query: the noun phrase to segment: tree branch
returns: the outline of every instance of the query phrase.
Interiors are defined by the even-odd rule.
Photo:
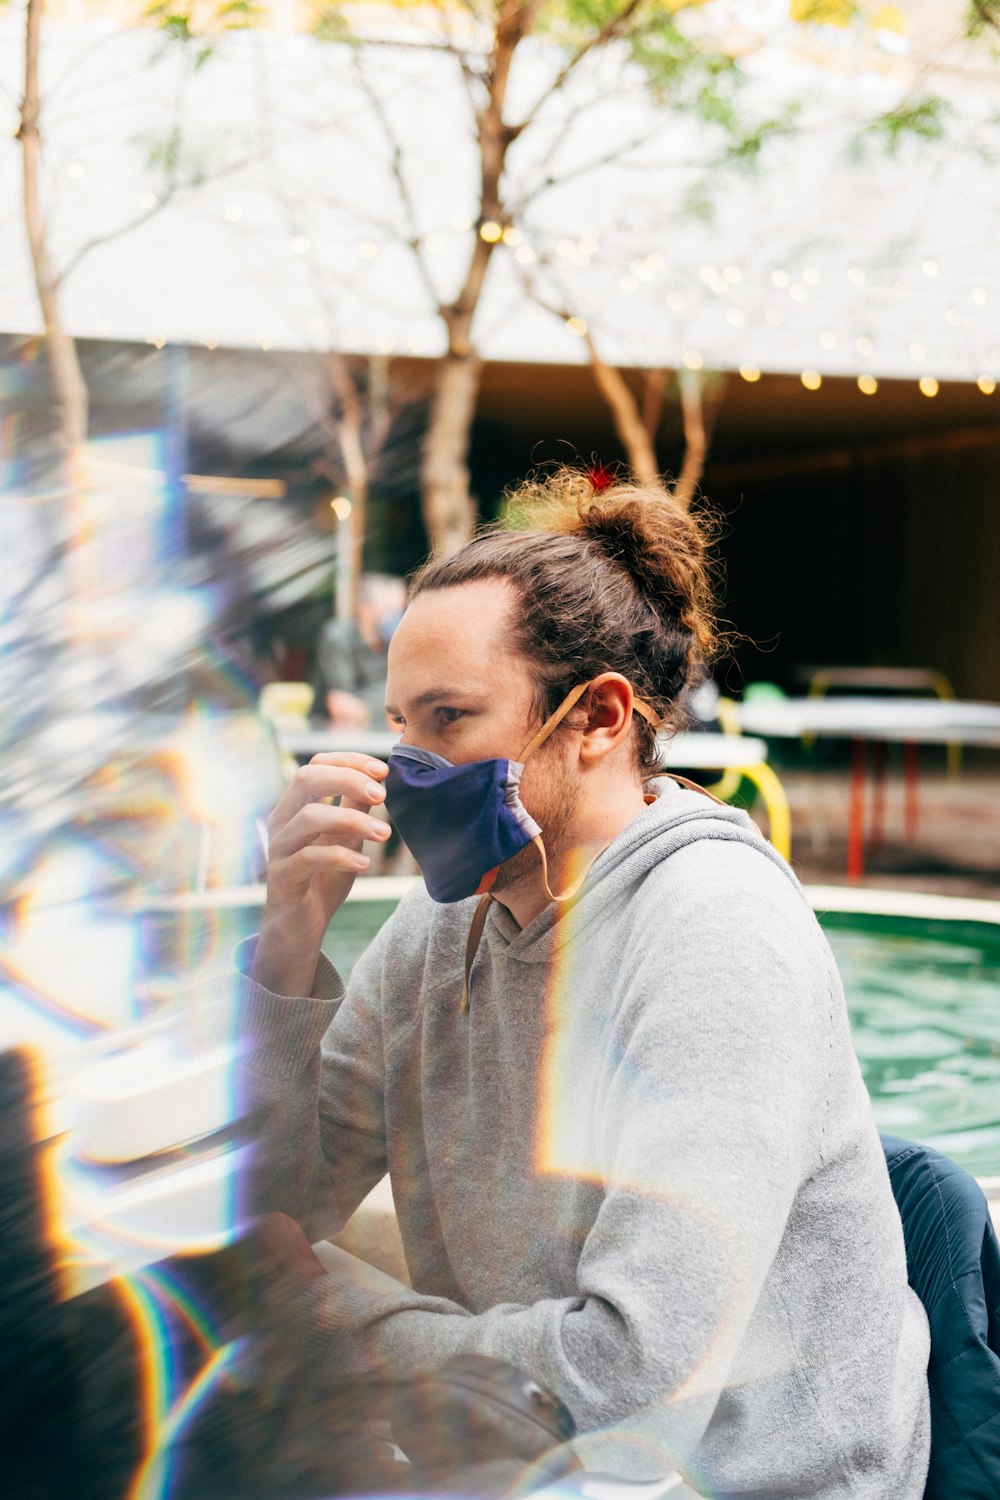
[[[516,138],[529,128],[550,99],[561,90],[580,64],[589,54],[618,37],[646,0],[629,0],[621,12],[609,19],[600,29],[584,42],[563,66],[552,83],[536,101],[525,117],[511,128],[512,138]]]

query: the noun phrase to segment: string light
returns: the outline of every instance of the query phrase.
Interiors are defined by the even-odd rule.
[[[330,506],[339,521],[346,521],[351,515],[353,508],[351,500],[345,496],[336,496],[330,500]]]
[[[863,284],[866,278],[866,274],[863,268],[856,266],[851,266],[847,272],[847,277],[852,285],[859,286]]]
[[[873,353],[874,345],[870,337],[866,336],[860,336],[855,341],[855,348],[858,353],[863,356],[869,356]]]
[[[971,300],[978,306],[984,306],[989,302],[989,297],[985,288],[979,287],[975,287],[971,293]]]
[[[874,395],[878,389],[878,382],[876,378],[870,374],[866,373],[858,377],[857,384],[860,391],[865,395]]]
[[[503,229],[502,236],[503,243],[511,247],[516,247],[522,242],[523,236],[521,232],[516,226],[508,225]]]
[[[911,358],[918,363],[922,361],[926,358],[926,347],[921,343],[915,342],[910,344],[909,351]]]
[[[820,284],[822,278],[819,270],[814,267],[807,267],[802,274],[802,279],[808,286],[816,286]]]
[[[934,377],[928,376],[923,376],[919,382],[919,388],[922,394],[929,398],[935,397],[938,393],[939,389],[939,383]]]
[[[361,259],[368,260],[374,259],[379,254],[379,245],[374,241],[369,239],[359,243],[357,253]]]
[[[522,264],[531,264],[536,258],[535,252],[529,245],[521,245],[514,251],[514,257],[516,261]]]
[[[815,391],[821,388],[822,382],[822,377],[820,373],[813,369],[808,369],[801,372],[800,379],[802,384],[808,391]]]
[[[565,325],[567,331],[574,337],[584,337],[588,331],[588,325],[583,319],[577,316],[574,316],[567,319]]]
[[[699,351],[689,350],[683,354],[683,362],[686,367],[693,371],[701,370],[704,366],[705,361],[703,356]]]
[[[780,288],[785,288],[789,286],[791,282],[791,277],[787,270],[779,268],[772,271],[770,279],[774,286]]]
[[[757,383],[761,378],[761,370],[757,367],[749,364],[740,366],[739,373],[742,379],[749,383]]]
[[[821,347],[826,350],[832,350],[836,348],[838,341],[836,333],[830,330],[826,330],[820,333],[818,340]]]
[[[292,238],[290,243],[293,252],[300,255],[308,252],[310,248],[310,240],[305,236],[299,235]]]
[[[986,375],[982,375],[978,377],[976,384],[979,390],[986,395],[992,395],[995,391],[997,387],[997,381],[991,377]]]
[[[940,268],[938,263],[935,259],[928,258],[923,263],[922,269],[925,275],[929,278],[933,278],[938,276]]]
[[[487,243],[495,244],[501,240],[503,233],[503,227],[497,222],[493,220],[486,220],[481,225],[479,231],[480,237]]]

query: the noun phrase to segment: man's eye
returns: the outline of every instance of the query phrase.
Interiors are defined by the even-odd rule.
[[[458,709],[447,707],[437,707],[436,712],[441,721],[447,724],[451,724],[461,717],[464,711]]]

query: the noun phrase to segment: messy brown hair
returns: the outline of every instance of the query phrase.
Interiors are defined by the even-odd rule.
[[[586,470],[562,468],[522,484],[507,495],[507,513],[521,529],[487,526],[453,556],[428,561],[411,582],[410,596],[492,577],[509,580],[519,599],[513,615],[514,647],[532,662],[539,679],[536,707],[540,719],[551,713],[572,687],[610,670],[629,678],[638,697],[651,704],[663,726],[676,732],[687,723],[682,698],[700,679],[718,647],[711,575],[711,522],[687,510],[667,489],[614,481],[598,491]],[[659,767],[654,728],[637,715],[635,721],[638,767],[643,778],[655,775]]]

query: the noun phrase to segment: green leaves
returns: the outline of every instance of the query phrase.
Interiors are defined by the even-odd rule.
[[[948,116],[953,113],[952,106],[942,98],[932,95],[925,95],[904,102],[871,122],[857,139],[857,145],[862,149],[866,139],[876,141],[892,156],[896,156],[907,141],[914,140],[926,143],[942,140],[946,133]]]

